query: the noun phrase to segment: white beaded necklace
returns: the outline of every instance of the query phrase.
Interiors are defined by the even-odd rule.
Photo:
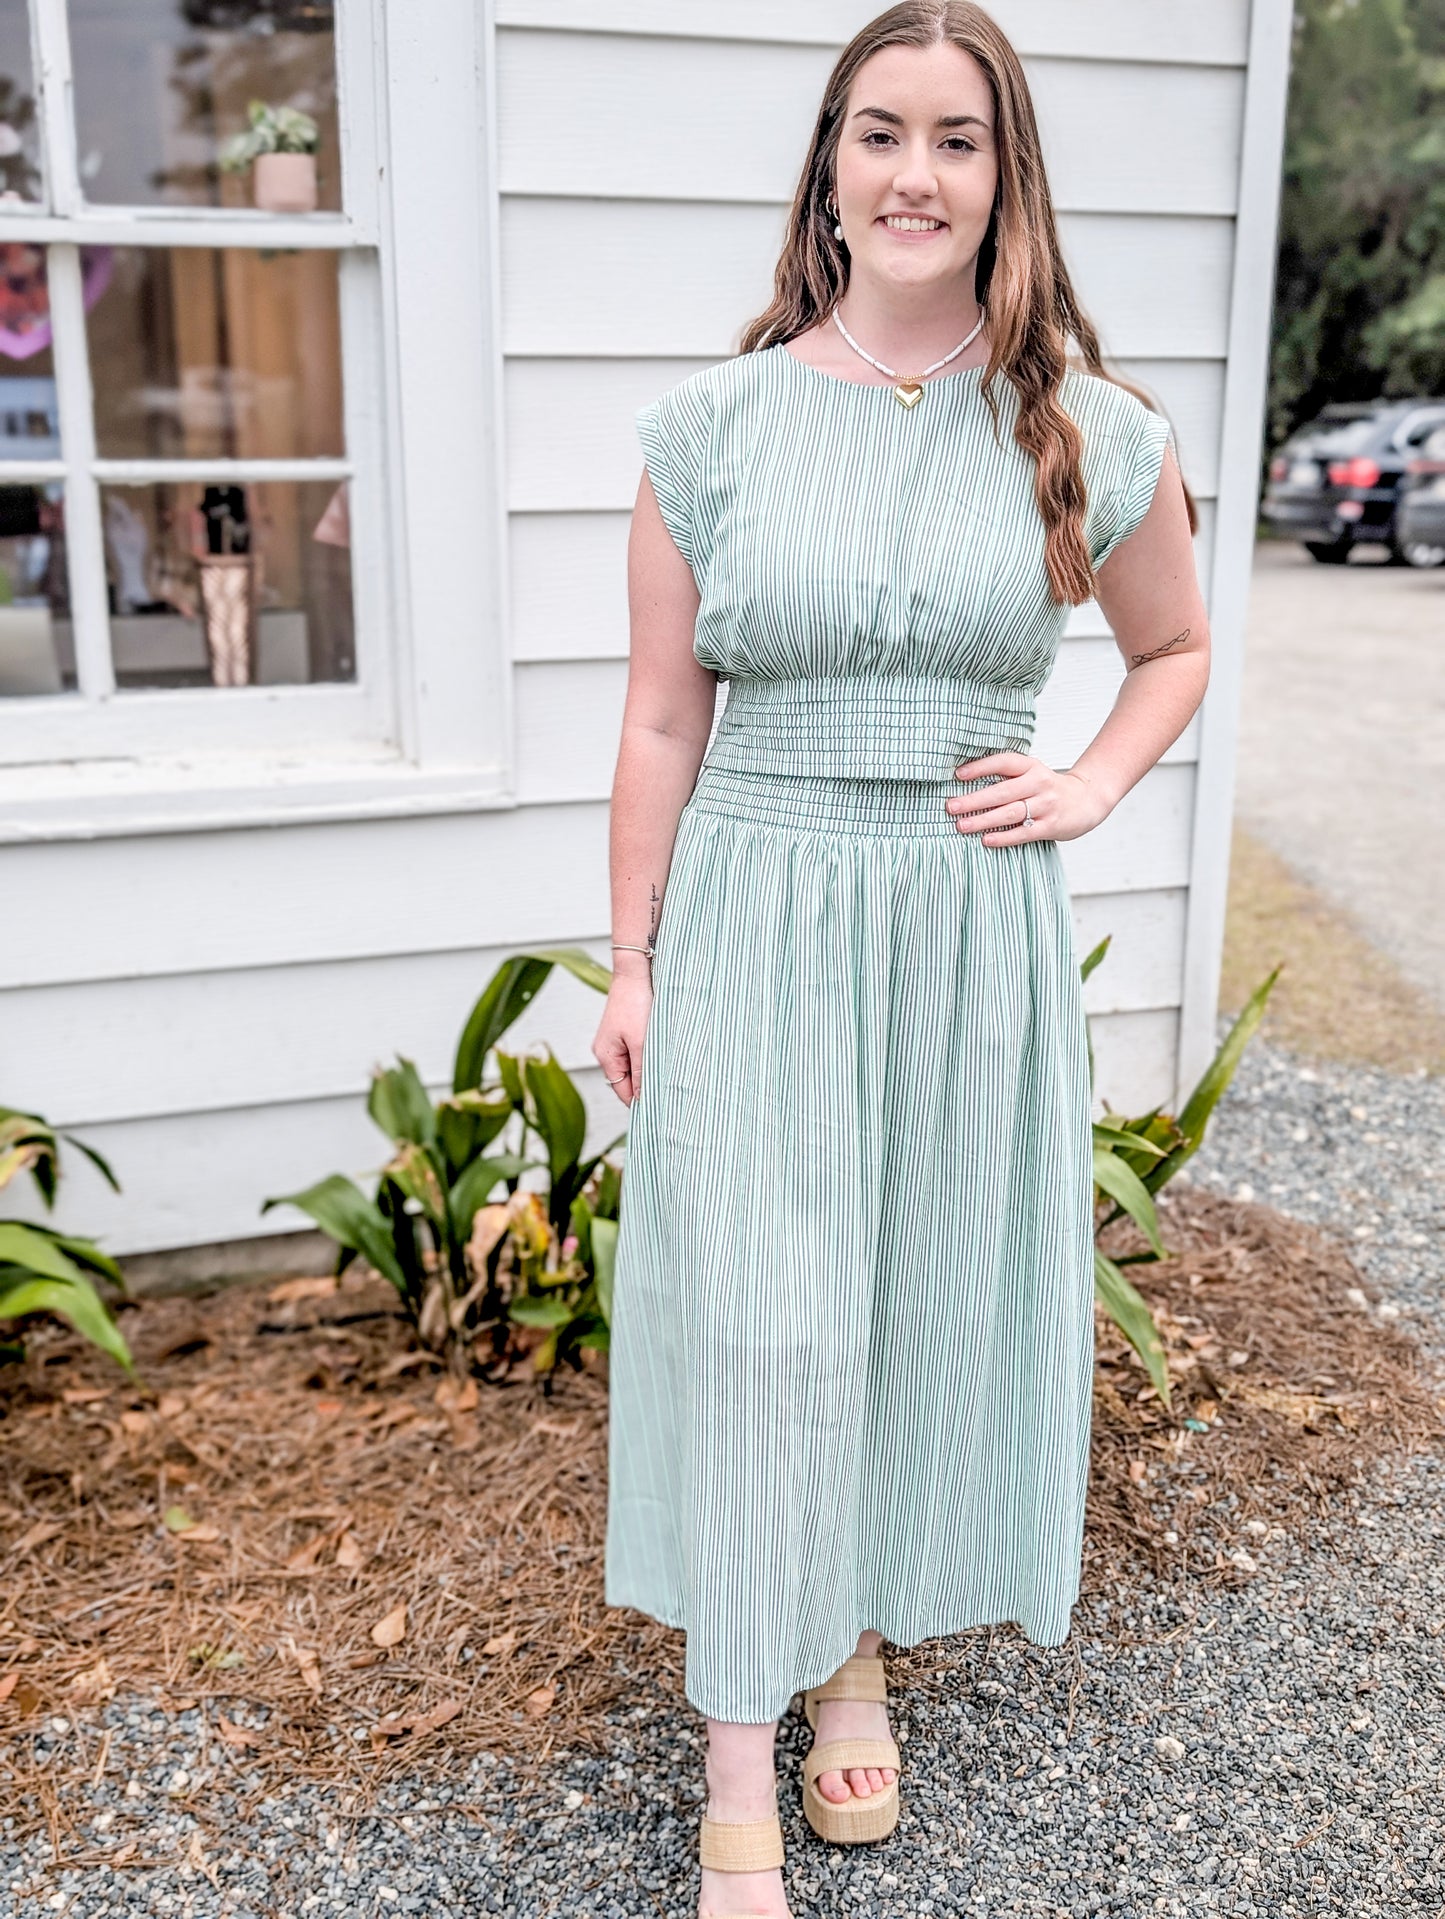
[[[979,321],[962,342],[948,354],[925,369],[919,375],[903,375],[877,361],[858,345],[846,328],[836,307],[832,316],[846,341],[865,361],[896,382],[894,389],[896,397],[905,408],[912,408],[922,396],[924,379],[950,362],[976,338],[984,323],[984,314],[981,307]]]

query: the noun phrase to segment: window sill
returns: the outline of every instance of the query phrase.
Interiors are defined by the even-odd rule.
[[[419,816],[511,808],[517,803],[496,766],[422,768],[396,758],[363,753],[309,758],[251,753],[180,758],[34,764],[0,768],[0,844],[23,844]]]

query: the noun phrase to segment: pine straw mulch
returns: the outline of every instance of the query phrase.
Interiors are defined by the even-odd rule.
[[[385,1285],[354,1276],[143,1302],[123,1316],[144,1385],[136,1386],[58,1327],[34,1334],[26,1363],[0,1374],[0,1777],[6,1797],[58,1826],[62,1767],[37,1765],[31,1735],[53,1713],[90,1732],[84,1771],[107,1764],[96,1709],[115,1694],[156,1697],[169,1712],[197,1702],[254,1789],[283,1772],[371,1789],[402,1770],[430,1770],[482,1749],[512,1753],[530,1773],[556,1745],[605,1746],[608,1705],[635,1703],[639,1685],[681,1693],[683,1634],[601,1602],[606,1485],[606,1362],[561,1375],[550,1395],[522,1367],[504,1386],[460,1387],[416,1349]],[[1134,1357],[1101,1318],[1084,1590],[1116,1589],[1127,1577],[1237,1585],[1252,1571],[1213,1542],[1249,1549],[1246,1521],[1307,1535],[1313,1515],[1382,1457],[1438,1443],[1445,1429],[1440,1380],[1410,1335],[1370,1305],[1371,1294],[1341,1243],[1264,1208],[1177,1185],[1162,1208],[1171,1260],[1132,1270],[1160,1320],[1178,1383],[1172,1411],[1163,1409]],[[940,1666],[938,1642],[893,1656],[897,1680],[924,1684]]]

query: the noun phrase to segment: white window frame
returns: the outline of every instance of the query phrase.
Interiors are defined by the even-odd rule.
[[[506,582],[490,5],[454,0],[400,7],[382,0],[337,0],[336,38],[344,212],[291,218],[251,210],[89,206],[77,171],[67,0],[30,0],[33,71],[43,141],[44,203],[0,203],[0,239],[47,242],[62,459],[0,462],[0,482],[64,480],[78,692],[0,699],[0,840],[207,827],[231,821],[362,816],[510,802],[511,716],[505,640]],[[109,460],[96,457],[79,251],[86,244],[227,247],[270,245],[339,250],[346,455],[338,460]],[[350,480],[357,668],[355,683],[116,692],[111,659],[99,488],[108,482],[195,478]]]

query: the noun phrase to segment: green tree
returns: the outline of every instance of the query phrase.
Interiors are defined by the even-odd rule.
[[[1292,73],[1286,133],[1268,425],[1270,447],[1331,400],[1445,392],[1445,0],[1296,0]]]

